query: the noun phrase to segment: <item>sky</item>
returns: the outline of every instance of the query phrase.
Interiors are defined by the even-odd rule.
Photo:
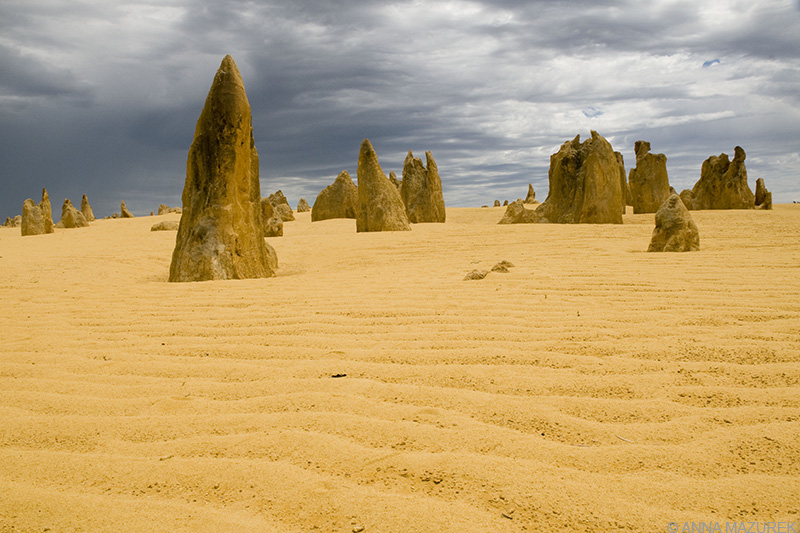
[[[226,53],[232,55],[241,72],[252,109],[255,142],[259,152],[262,197],[281,188],[294,207],[301,196],[311,202],[345,168],[355,178],[360,142],[369,137],[385,172],[400,172],[408,150],[423,159],[428,149],[436,160],[447,206],[475,206],[524,197],[531,182],[540,201],[547,196],[549,159],[565,141],[597,131],[623,154],[627,171],[635,165],[634,142],[649,140],[652,152],[666,154],[670,183],[677,191],[694,186],[704,159],[743,146],[751,189],[762,176],[776,204],[800,200],[800,0],[569,0],[294,1],[277,0],[0,0],[0,219],[18,214],[26,197],[39,201],[42,187],[48,188],[56,220],[65,197],[77,205],[85,193],[98,217],[118,212],[121,199],[138,216],[157,210],[158,204],[180,205],[188,152],[196,123],[217,69]]]

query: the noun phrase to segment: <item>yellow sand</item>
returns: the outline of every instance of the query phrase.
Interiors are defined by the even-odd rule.
[[[285,237],[268,239],[279,254],[279,276],[271,279],[192,283],[166,283],[176,232],[149,232],[151,224],[180,215],[96,221],[90,227],[22,238],[18,228],[0,231],[0,531],[309,531],[332,532],[535,531],[666,531],[667,523],[793,521],[800,515],[800,205],[777,205],[774,211],[693,211],[701,236],[700,253],[647,254],[654,215],[625,215],[625,225],[496,225],[504,209],[448,209],[448,223],[414,225],[411,232],[356,234],[354,219],[311,223],[308,212],[285,224]],[[481,281],[461,280],[471,269],[488,269],[503,259],[515,265],[508,274],[491,273]]]

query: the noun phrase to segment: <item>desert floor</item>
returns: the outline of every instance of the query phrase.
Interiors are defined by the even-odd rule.
[[[353,219],[311,223],[307,212],[285,226],[285,237],[268,239],[279,255],[280,273],[269,279],[189,283],[166,283],[176,232],[150,232],[151,224],[180,215],[96,221],[90,227],[22,238],[18,227],[0,230],[0,531],[252,531],[301,532],[667,531],[667,523],[796,521],[800,515],[800,205],[776,205],[774,211],[693,211],[702,239],[699,253],[647,254],[654,215],[626,215],[624,225],[496,225],[505,209],[449,208],[447,224],[416,224],[410,232],[356,234]],[[509,273],[491,273],[481,281],[463,281],[469,270],[490,268],[503,259],[515,264]]]

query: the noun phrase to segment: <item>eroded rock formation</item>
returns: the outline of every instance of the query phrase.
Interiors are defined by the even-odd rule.
[[[656,225],[647,252],[674,252],[695,251],[699,250],[699,232],[689,212],[678,195],[672,194],[656,212],[655,221]]]
[[[233,59],[228,55],[223,60],[216,74],[196,126],[194,137],[188,156],[186,181],[182,196],[183,210],[170,267],[169,282],[226,279],[256,278],[273,276],[275,261],[265,242],[261,208],[258,155],[254,142],[250,107],[240,73]]]
[[[134,216],[128,209],[124,201],[121,201],[120,219],[121,218],[134,218]]]
[[[718,156],[712,156],[703,162],[701,169],[701,177],[691,190],[691,194],[683,194],[687,191],[681,192],[681,198],[689,209],[697,210],[704,209],[751,209],[755,207],[755,197],[748,184],[745,163],[746,154],[742,148],[737,145],[732,162],[724,152]]]
[[[160,204],[158,208],[157,214],[160,216],[161,215],[173,213],[180,214],[182,213],[182,209],[179,207],[171,207],[164,204]]]
[[[39,235],[45,233],[45,227],[43,214],[40,205],[35,204],[33,200],[29,198],[24,201],[21,218],[21,236]]]
[[[280,189],[269,196],[269,200],[274,209],[276,216],[280,217],[282,221],[286,222],[295,220],[294,214],[287,199]]]
[[[262,198],[261,202],[262,220],[264,224],[265,237],[274,237],[283,235],[283,220],[276,212],[269,198]]]
[[[525,204],[537,204],[540,203],[536,200],[535,193],[533,186],[529,182],[529,185],[527,195],[524,201]]]
[[[635,214],[644,213],[655,213],[670,195],[670,188],[666,165],[667,157],[663,154],[656,154],[650,153],[650,143],[645,141],[635,141],[636,167],[630,170],[628,178],[632,204]]]
[[[42,197],[39,206],[42,211],[43,220],[44,228],[44,233],[54,233],[54,224],[52,216],[52,210],[48,192],[44,187],[42,191]]]
[[[536,210],[525,208],[523,202],[519,201],[516,201],[509,204],[502,218],[498,223],[501,224],[508,224],[531,223],[539,222],[541,217],[537,214]]]
[[[88,222],[80,210],[74,207],[70,200],[66,198],[62,206],[61,220],[55,226],[59,228],[68,228],[66,229],[86,227],[89,225]]]
[[[563,144],[557,153],[552,155],[549,173],[549,193],[547,199],[536,210],[541,222],[564,223],[622,223],[622,214],[624,206],[624,192],[621,187],[620,167],[610,143],[596,132],[592,130],[591,138],[581,143],[579,136]]]
[[[311,217],[312,221],[319,221],[328,219],[343,218],[356,218],[356,207],[358,200],[358,189],[353,182],[349,173],[345,170],[338,175],[333,184],[328,186],[319,193],[313,205]]]
[[[88,223],[96,220],[92,210],[87,197],[84,193],[81,200],[81,212]]]
[[[151,231],[177,231],[179,228],[179,224],[177,221],[169,220],[165,220],[155,224],[151,227]]]
[[[399,190],[401,189],[402,183],[397,177],[396,172],[392,171],[391,171],[389,175],[389,179],[392,184]]]
[[[758,178],[756,183],[755,202],[755,209],[770,210],[772,209],[772,193],[766,189],[764,178]]]
[[[409,151],[404,162],[402,183],[399,189],[409,222],[416,223],[435,222],[444,223],[446,218],[445,207],[442,191],[442,186],[437,166],[430,151],[426,151],[426,166],[422,163],[421,159],[414,157],[412,151]]]
[[[300,199],[297,205],[297,211],[298,213],[307,212],[311,210],[310,206],[305,198],[300,198]]]
[[[402,199],[398,190],[389,180],[381,168],[376,154],[369,140],[365,138],[360,147],[357,174],[358,202],[356,212],[356,226],[357,232],[391,231],[406,231],[411,229]]]

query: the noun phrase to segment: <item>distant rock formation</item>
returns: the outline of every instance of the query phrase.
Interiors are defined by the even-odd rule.
[[[287,199],[280,189],[269,196],[269,200],[275,211],[276,215],[280,217],[282,221],[286,222],[295,220],[294,214]]]
[[[170,214],[172,213],[179,214],[183,213],[181,207],[171,207],[164,204],[160,204],[157,213],[160,217],[160,215]]]
[[[45,234],[45,226],[43,214],[40,205],[35,204],[33,200],[29,198],[24,201],[21,218],[21,235],[23,236],[38,235]]]
[[[261,198],[261,204],[262,220],[264,224],[265,237],[274,237],[283,235],[283,221],[281,217],[277,215],[276,211],[269,198]]]
[[[535,193],[533,186],[529,182],[529,185],[527,195],[524,201],[525,204],[537,204],[540,203],[536,200]]]
[[[396,172],[392,171],[391,171],[389,175],[389,179],[392,184],[399,190],[401,189],[402,183],[397,177]]]
[[[120,217],[123,218],[134,218],[134,216],[128,209],[124,201],[122,201],[121,204]]]
[[[615,150],[614,154],[617,160],[619,167],[620,175],[621,189],[623,193],[623,200],[622,213],[624,216],[626,209],[627,201],[630,196],[630,190],[627,182],[623,154]]]
[[[446,218],[445,207],[442,191],[442,186],[437,166],[430,151],[425,151],[427,167],[422,162],[420,158],[414,157],[412,151],[409,151],[404,162],[402,182],[399,189],[409,222],[414,223],[425,223],[429,222],[444,223]]]
[[[56,225],[56,227],[70,229],[75,228],[88,227],[88,222],[80,210],[74,207],[70,200],[66,198],[62,206],[61,220]]]
[[[765,183],[763,178],[758,178],[756,183],[755,202],[755,209],[770,210],[772,209],[772,193],[766,189]]]
[[[699,250],[699,232],[689,212],[678,195],[672,194],[657,211],[655,218],[656,225],[647,252],[674,252],[695,251]]]
[[[593,130],[590,138],[580,144],[580,136],[564,143],[556,154],[552,154],[549,172],[549,193],[547,199],[536,210],[541,222],[562,223],[622,223],[622,214],[624,206],[624,193],[621,186],[619,163],[609,142]]]
[[[42,197],[39,206],[42,211],[43,220],[44,226],[44,233],[46,234],[54,232],[54,223],[52,217],[52,211],[51,204],[47,190],[44,187],[42,190]]]
[[[495,200],[493,206],[494,207],[501,207],[501,204],[499,200]]]
[[[196,126],[194,138],[188,154],[186,183],[182,194],[183,211],[170,267],[169,282],[271,277],[275,274],[273,252],[266,246],[260,203],[259,162],[253,136],[251,111],[241,76],[233,59],[228,55],[223,60],[216,74]]]
[[[311,209],[306,199],[301,197],[297,205],[297,212],[300,213],[305,212],[309,212]]]
[[[357,171],[358,191],[358,200],[356,212],[356,232],[393,231],[407,231],[411,229],[402,199],[398,190],[388,179],[381,168],[376,154],[369,140],[364,138],[360,148]]]
[[[531,223],[539,222],[541,217],[537,214],[536,210],[525,208],[523,202],[516,201],[509,204],[503,216],[497,224],[508,224]]]
[[[635,214],[646,213],[656,213],[670,195],[670,188],[666,165],[667,157],[663,154],[650,154],[650,143],[645,141],[635,141],[636,167],[630,170],[628,178],[633,209]]]
[[[356,207],[358,200],[358,189],[353,182],[351,177],[345,169],[338,175],[333,184],[328,186],[320,192],[316,199],[312,208],[311,221],[317,221],[339,218],[356,218]]]
[[[707,209],[753,209],[755,205],[755,197],[747,183],[747,174],[745,164],[746,155],[742,147],[736,146],[733,160],[730,162],[728,155],[724,153],[719,156],[712,156],[703,162],[701,169],[701,177],[690,191],[685,190],[681,192],[681,198],[688,209],[696,210]]]
[[[177,231],[179,228],[179,222],[172,220],[165,220],[155,224],[151,227],[151,231]]]
[[[20,227],[21,225],[22,217],[21,215],[17,215],[14,217],[7,217],[5,223],[1,226],[11,228]]]
[[[81,200],[81,212],[88,223],[89,222],[95,221],[95,217],[92,210],[87,197],[84,193]]]

